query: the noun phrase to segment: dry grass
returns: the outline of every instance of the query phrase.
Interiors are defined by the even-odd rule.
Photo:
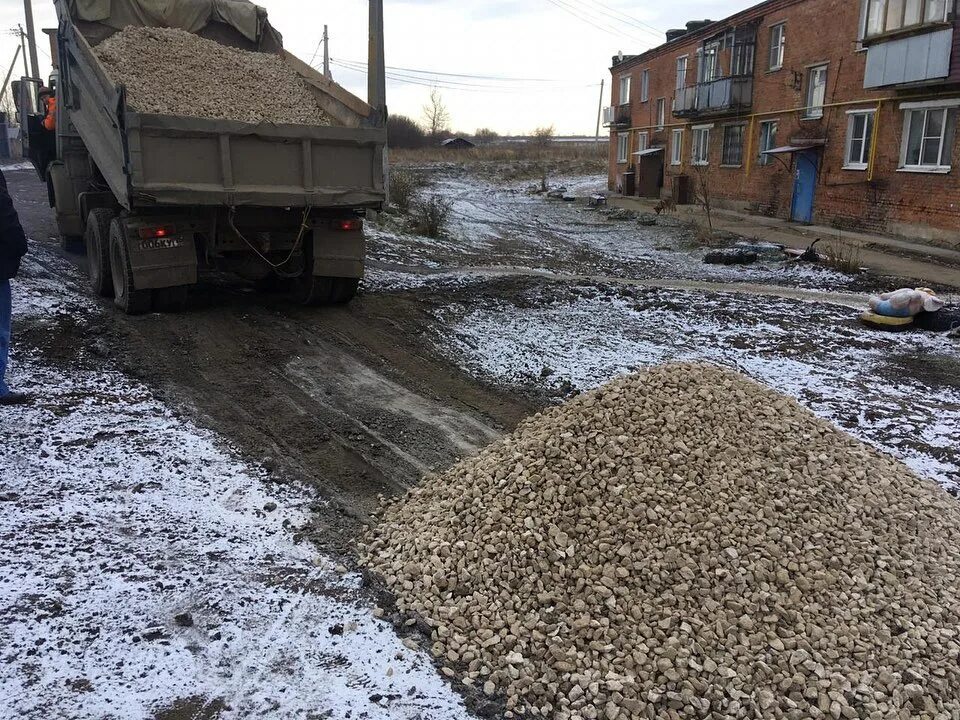
[[[391,149],[390,157],[392,166],[399,167],[440,162],[453,163],[470,169],[479,174],[493,174],[500,178],[511,179],[542,179],[543,175],[574,174],[596,174],[605,175],[607,171],[608,149],[605,144],[571,143],[552,142],[545,145],[538,145],[533,142],[516,142],[492,144],[465,150],[454,150],[437,147],[417,149]]]
[[[820,247],[821,263],[825,266],[849,274],[855,274],[861,272],[861,257],[859,247],[838,238]]]

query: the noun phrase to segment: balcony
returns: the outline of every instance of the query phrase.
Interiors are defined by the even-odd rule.
[[[868,40],[866,62],[863,87],[869,89],[899,85],[944,83],[950,81],[951,55],[955,53],[954,30],[941,24],[919,29],[912,35],[904,37],[885,37]]]
[[[736,76],[717,79],[678,89],[673,104],[673,114],[678,117],[691,118],[735,112],[749,108],[752,104],[753,77],[747,76]]]
[[[631,123],[631,105],[628,103],[615,106],[605,107],[603,111],[603,123],[604,127],[610,127],[614,128],[629,127]]]

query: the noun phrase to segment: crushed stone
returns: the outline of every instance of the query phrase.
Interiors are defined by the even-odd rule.
[[[178,29],[129,26],[102,42],[93,49],[113,81],[125,85],[130,106],[144,113],[261,123],[310,125],[331,125],[331,118],[323,112],[311,90],[297,73],[276,54],[244,51]]]
[[[794,401],[733,372],[706,365],[677,363],[626,376],[528,419],[511,435],[422,484],[385,508],[379,525],[371,530],[361,552],[363,562],[382,576],[402,611],[420,615],[432,629],[432,652],[464,681],[504,697],[508,717],[601,718],[952,718],[960,716],[960,505],[940,488],[818,418]]]

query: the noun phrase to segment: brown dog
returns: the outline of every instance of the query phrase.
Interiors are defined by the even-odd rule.
[[[659,215],[664,212],[676,213],[676,201],[672,198],[665,198],[660,200],[654,208],[657,215]]]

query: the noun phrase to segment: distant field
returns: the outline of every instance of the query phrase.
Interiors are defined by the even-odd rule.
[[[543,144],[530,141],[481,145],[474,148],[457,150],[440,147],[430,147],[417,149],[391,148],[390,153],[391,164],[398,166],[413,166],[421,164],[442,162],[459,164],[482,172],[486,169],[509,179],[540,178],[544,173],[548,175],[567,174],[606,174],[608,151],[607,144],[563,142],[551,142]]]

